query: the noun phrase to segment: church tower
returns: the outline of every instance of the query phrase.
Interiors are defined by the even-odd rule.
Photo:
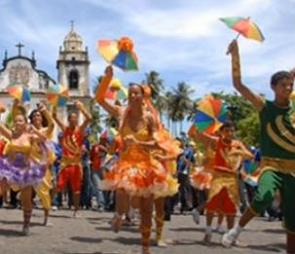
[[[58,81],[61,85],[66,86],[69,90],[70,97],[77,97],[75,98],[84,97],[90,97],[89,82],[89,65],[90,63],[88,55],[88,51],[87,47],[83,48],[83,41],[81,37],[75,30],[73,20],[71,23],[71,29],[67,35],[66,35],[63,43],[63,47],[60,47],[58,60],[57,61],[58,77]]]

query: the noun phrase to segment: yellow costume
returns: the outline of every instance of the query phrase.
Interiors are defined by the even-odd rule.
[[[53,151],[49,150],[47,147],[43,147],[39,144],[35,142],[35,143],[32,144],[32,155],[35,160],[42,162],[45,158],[47,162],[47,165],[45,175],[40,184],[34,188],[37,194],[41,201],[42,205],[44,209],[49,210],[51,209],[51,201],[50,190],[52,187],[52,179],[51,168],[50,168],[55,159],[55,155]],[[41,129],[41,131],[47,138],[49,141],[52,137],[53,129],[53,123],[50,116],[46,115],[49,113],[44,113],[49,127]],[[46,158],[43,157],[46,156]]]
[[[104,189],[112,190],[119,189],[123,189],[132,196],[146,197],[152,195],[156,198],[163,196],[167,196],[175,194],[175,188],[170,188],[171,184],[171,180],[168,180],[170,174],[168,174],[163,166],[158,161],[153,158],[150,148],[145,147],[137,144],[133,144],[123,147],[118,160],[111,170],[104,175],[103,185]],[[148,141],[152,139],[148,131],[146,124],[144,128],[142,128],[136,132],[131,130],[129,126],[126,124],[121,128],[120,134],[123,140],[127,136],[133,135],[138,141]]]

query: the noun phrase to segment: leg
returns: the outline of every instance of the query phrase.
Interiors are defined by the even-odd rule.
[[[295,233],[287,233],[287,254],[295,254]]]
[[[51,175],[49,169],[47,169],[46,172],[46,174],[44,178],[40,184],[35,188],[37,195],[40,199],[43,207],[44,213],[44,220],[43,224],[44,226],[48,226],[50,225],[48,222],[49,212],[51,208],[51,197],[50,193],[51,183]]]
[[[212,224],[214,216],[214,213],[209,211],[207,211],[206,218],[206,226],[204,240],[205,243],[208,244],[211,242],[212,234]]]
[[[119,232],[122,222],[122,216],[128,212],[129,208],[129,202],[130,200],[128,194],[122,189],[118,189],[115,194],[116,196],[116,212],[112,220],[112,228],[115,233]]]
[[[284,184],[282,189],[281,192],[282,205],[283,209],[284,221],[285,226],[287,230],[287,253],[290,254],[295,254],[295,220],[294,216],[295,206],[294,198],[295,188],[295,177],[294,177],[290,175],[283,175]]]
[[[232,229],[234,226],[235,216],[233,215],[228,215],[227,217],[226,215],[227,223],[228,230]]]
[[[32,187],[30,186],[28,187],[26,187],[21,190],[21,201],[23,212],[24,219],[23,224],[23,231],[24,235],[28,235],[29,233],[29,226],[31,217],[32,209]]]
[[[224,214],[220,213],[218,213],[217,222],[216,232],[222,234],[224,233],[224,229],[222,227],[222,223],[224,218]]]
[[[165,198],[159,198],[155,200],[154,201],[156,213],[155,221],[156,223],[156,237],[157,245],[160,247],[165,247],[167,246],[165,242],[162,237],[164,222],[165,210],[164,212]]]
[[[100,172],[93,172],[92,175],[92,183],[94,191],[96,198],[98,209],[102,209],[106,207],[105,204],[105,200],[103,191],[101,189],[101,180],[102,182],[101,174],[98,173]]]
[[[70,172],[70,179],[72,195],[72,199],[74,207],[74,211],[73,216],[76,217],[79,209],[80,203],[81,186],[82,180],[82,172],[80,166],[71,166],[71,168],[69,168]]]
[[[153,196],[151,196],[147,198],[141,198],[140,205],[141,223],[140,227],[142,236],[142,242],[143,254],[148,254],[150,253],[149,249],[150,241],[151,230],[152,222],[153,202],[154,202]]]
[[[222,244],[226,247],[230,247],[237,239],[243,228],[258,214],[265,210],[272,202],[276,192],[279,189],[281,189],[282,183],[282,179],[281,174],[270,170],[264,172],[260,178],[258,188],[255,193],[255,197],[251,206],[251,208],[248,208],[241,217],[238,224],[222,237]]]

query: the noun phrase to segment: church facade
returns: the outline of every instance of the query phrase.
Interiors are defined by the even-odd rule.
[[[58,58],[56,62],[57,74],[57,80],[51,77],[44,71],[37,68],[34,51],[31,57],[24,56],[22,53],[22,49],[23,45],[19,43],[16,47],[18,47],[18,55],[9,58],[6,50],[0,73],[0,100],[6,107],[9,112],[14,101],[7,91],[7,87],[11,85],[19,85],[24,86],[30,90],[31,94],[31,98],[30,105],[27,105],[29,111],[35,108],[37,103],[41,101],[47,102],[47,90],[48,88],[57,84],[61,84],[69,89],[70,98],[69,98],[67,107],[59,108],[58,112],[60,119],[66,119],[67,112],[74,110],[73,105],[74,100],[78,100],[82,101],[84,105],[90,105],[89,76],[89,66],[90,64],[87,47],[83,48],[83,41],[81,37],[74,29],[73,24],[72,25],[70,31],[65,37],[62,48],[61,46],[58,53]],[[5,119],[5,114],[1,119],[1,120]]]

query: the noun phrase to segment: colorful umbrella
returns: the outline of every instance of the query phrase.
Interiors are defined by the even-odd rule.
[[[125,71],[138,70],[138,63],[137,57],[134,51],[133,50],[133,42],[127,37],[123,37],[119,40],[102,40],[98,41],[97,45],[97,49],[100,55],[108,62],[120,68]]]
[[[217,99],[216,99],[212,96],[206,96],[206,97],[198,102],[197,111],[194,118],[194,124],[196,128],[199,132],[202,132],[213,133],[218,130],[221,126],[226,120],[227,119],[228,111],[225,105],[221,100]]]
[[[12,86],[8,86],[7,89],[8,93],[14,98],[19,100],[20,101],[25,102],[29,102],[31,99],[31,94],[29,90],[29,89],[24,86],[20,85],[10,85]]]
[[[238,17],[228,17],[224,18],[220,18],[221,21],[225,23],[228,27],[238,32],[239,33],[237,37],[241,34],[245,37],[251,39],[256,40],[261,42],[265,39],[261,31],[257,25],[248,18]]]
[[[49,103],[54,106],[59,106],[61,107],[66,106],[67,101],[69,96],[69,92],[67,88],[63,86],[58,84],[59,85],[55,85],[48,88],[47,97]]]
[[[123,85],[119,79],[113,78],[110,84],[110,86],[106,93],[105,98],[107,98],[113,100],[126,100],[128,96],[128,91]]]

